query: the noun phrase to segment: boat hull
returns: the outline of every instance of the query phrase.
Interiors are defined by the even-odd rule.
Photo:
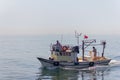
[[[60,68],[58,67],[65,68],[76,68],[74,69],[84,68],[91,67],[97,65],[108,65],[111,60],[112,59],[108,59],[99,61],[95,61],[89,62],[90,61],[78,62],[75,63],[71,62],[60,62],[46,59],[38,57],[37,59],[40,61],[43,67],[52,67],[50,68],[55,67]]]
[[[40,57],[36,58],[40,61],[43,67],[53,67],[54,65],[53,66],[54,61],[45,59],[43,58],[38,58]]]

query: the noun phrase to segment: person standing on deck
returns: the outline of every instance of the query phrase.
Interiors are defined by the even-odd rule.
[[[57,51],[61,51],[62,50],[62,46],[58,40],[55,42],[57,42],[56,45],[56,49]]]

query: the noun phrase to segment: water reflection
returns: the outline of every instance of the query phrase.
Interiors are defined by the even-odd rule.
[[[58,69],[50,70],[43,68],[41,68],[37,76],[39,78],[35,80],[105,80],[104,77],[104,76],[109,75],[110,70],[109,66],[94,66],[96,67],[92,67],[83,69],[76,70],[72,70]]]
[[[80,76],[78,80],[105,80],[104,77],[104,76],[109,75],[110,70],[109,66],[97,66],[89,68],[81,70],[80,70],[78,75],[82,76],[81,77]]]

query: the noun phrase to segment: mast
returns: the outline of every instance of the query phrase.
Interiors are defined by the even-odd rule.
[[[79,36],[83,35],[82,34],[81,32],[79,35],[79,32],[78,34],[76,30],[75,32],[75,36],[77,40],[77,44],[79,48]]]
[[[82,59],[84,62],[84,44],[85,44],[83,39],[82,44]]]

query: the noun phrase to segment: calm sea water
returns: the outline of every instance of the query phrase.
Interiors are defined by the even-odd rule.
[[[61,69],[49,70],[42,68],[40,62],[35,58],[39,56],[40,57],[47,58],[50,56],[49,52],[50,48],[49,50],[50,43],[53,43],[57,41],[55,40],[59,40],[63,43],[70,44],[76,44],[76,40],[74,36],[75,35],[70,35],[62,36],[62,39],[60,35],[56,36],[52,36],[48,35],[50,36],[0,36],[0,80],[119,80],[120,76],[119,71],[120,73],[120,36],[89,36],[89,38],[95,38],[99,41],[100,40],[106,40],[107,42],[106,53],[105,55],[113,59],[111,64],[108,66],[96,66],[92,68],[88,68],[79,70],[65,70]],[[80,39],[82,39],[81,37]]]

